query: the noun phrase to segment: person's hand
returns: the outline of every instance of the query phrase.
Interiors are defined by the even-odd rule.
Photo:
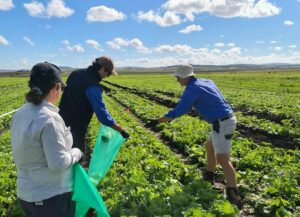
[[[145,124],[145,127],[152,128],[159,124],[158,119],[151,119],[148,121],[149,122]]]
[[[130,136],[130,134],[126,131],[124,130],[120,132],[123,138],[127,140]]]
[[[80,161],[82,158],[83,160],[84,155],[81,151],[80,149],[76,148],[72,148],[70,152],[71,155],[73,160],[73,164]]]

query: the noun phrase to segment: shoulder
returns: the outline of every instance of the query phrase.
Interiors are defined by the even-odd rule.
[[[40,111],[39,120],[45,124],[60,124],[64,125],[64,122],[62,118],[57,112],[53,111],[50,109],[46,107],[43,107]]]

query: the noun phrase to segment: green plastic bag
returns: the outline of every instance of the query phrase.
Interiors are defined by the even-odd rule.
[[[106,174],[110,167],[121,146],[125,140],[118,131],[106,126],[101,126],[98,135],[92,156],[92,157],[87,175],[83,168],[79,164],[74,165],[74,170],[75,176],[73,192],[73,200],[76,201],[76,217],[84,217],[84,216],[90,207],[94,208],[97,212],[97,217],[104,217],[109,216],[104,203],[96,187]]]
[[[100,129],[93,152],[88,172],[90,178],[94,185],[96,185],[101,181],[108,171],[116,156],[121,146],[124,142],[125,140],[119,132],[109,127],[107,127],[103,125]]]
[[[84,217],[86,213],[90,207],[95,209],[97,212],[97,217],[109,217],[109,215],[107,211],[104,203],[103,200],[95,186],[92,184],[87,174],[80,164],[76,163],[73,167],[74,175],[74,180],[73,193],[72,200],[77,202],[76,203],[76,217]]]

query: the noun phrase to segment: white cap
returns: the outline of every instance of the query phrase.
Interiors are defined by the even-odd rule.
[[[178,67],[175,72],[174,76],[177,76],[184,79],[185,78],[190,77],[188,76],[192,76],[196,75],[194,74],[192,65],[186,64],[185,64],[178,66]]]

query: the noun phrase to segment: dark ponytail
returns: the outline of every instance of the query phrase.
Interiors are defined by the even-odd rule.
[[[33,104],[37,105],[41,104],[44,98],[44,94],[43,93],[40,89],[40,88],[35,87],[31,89],[30,90],[26,95],[26,98],[27,102],[33,103]]]
[[[35,105],[40,105],[42,102],[46,97],[50,91],[50,90],[56,86],[56,83],[52,83],[52,82],[49,84],[47,84],[42,87],[32,87],[28,93],[26,95],[26,101]],[[31,86],[30,84],[29,86]]]

